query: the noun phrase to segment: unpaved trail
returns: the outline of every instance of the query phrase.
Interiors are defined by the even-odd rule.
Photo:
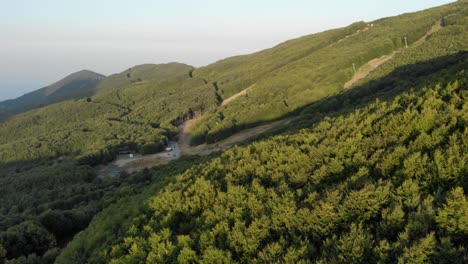
[[[345,83],[343,89],[348,89],[356,83],[366,77],[376,69],[383,64],[393,58],[396,53],[398,53],[398,51],[394,51],[393,53],[389,55],[385,55],[379,58],[374,59],[370,61],[366,64],[359,68],[353,76],[352,79]]]
[[[234,100],[241,96],[246,95],[249,90],[253,88],[256,84],[254,84],[249,87],[235,94],[224,100],[223,101],[221,105],[221,107],[228,104],[229,103]]]
[[[345,90],[351,88],[355,84],[361,80],[365,78],[370,74],[376,69],[386,62],[390,60],[403,49],[406,49],[401,47],[401,49],[393,51],[392,54],[387,55],[371,60],[367,63],[359,68],[353,76],[349,81],[345,83],[343,87]],[[421,38],[411,45],[412,48],[416,47],[422,44],[433,34],[442,29],[442,20],[435,23],[429,31]]]
[[[151,167],[168,163],[176,158],[173,156],[164,152],[155,154],[147,155],[136,155],[132,158],[120,156],[114,161],[111,163],[97,167],[97,171],[99,175],[107,176],[111,175],[116,172],[124,171],[129,173]]]
[[[243,130],[223,140],[210,144],[204,144],[196,146],[190,146],[189,141],[179,142],[180,151],[182,155],[207,155],[213,152],[218,151],[223,151],[228,149],[236,144],[244,141],[250,138],[264,133],[278,127],[289,124],[294,118],[287,118],[285,119],[279,120],[252,128]]]
[[[191,136],[190,133],[190,128],[199,120],[204,116],[202,115],[186,121],[181,125],[177,128],[179,128],[179,138],[178,142],[179,146],[185,145],[189,145],[190,143]]]
[[[173,160],[177,159],[176,157],[170,156],[164,157],[164,155],[168,155],[166,153],[162,153],[162,155],[147,155],[138,157],[138,156],[133,158],[133,159],[121,166],[116,166],[116,164],[112,163],[110,168],[114,168],[116,170],[121,171],[125,171],[129,173],[142,170],[142,169],[156,166],[166,164]]]
[[[443,21],[441,20],[433,25],[431,29],[421,38],[412,45],[413,46],[418,46],[422,44],[429,39],[428,38],[428,37],[442,29],[442,23]]]
[[[97,169],[99,175],[109,175],[115,172],[125,171],[129,173],[151,167],[166,164],[184,155],[207,155],[213,152],[226,150],[234,145],[254,136],[264,133],[280,126],[289,124],[292,120],[292,118],[283,119],[241,131],[225,139],[213,144],[204,144],[196,146],[191,146],[190,141],[191,137],[190,132],[190,128],[204,116],[201,115],[186,121],[179,126],[179,137],[178,142],[169,141],[169,146],[172,150],[149,155],[144,155],[136,154],[131,158],[128,156],[119,156],[116,160],[109,164],[100,166]],[[249,90],[255,86],[255,84],[224,100],[221,106],[225,105],[239,97],[246,94]]]
[[[334,43],[331,44],[331,46],[332,46],[343,41],[360,33],[369,30],[369,27],[365,27],[365,28],[357,30],[355,33],[348,35],[341,39],[340,39]]]
[[[181,145],[181,149],[188,150],[191,148],[190,143],[191,136],[190,133],[190,128],[198,121],[204,116],[202,115],[194,118],[190,120],[186,121],[181,125],[177,128],[179,128],[179,138],[178,143],[180,147]],[[224,106],[233,101],[239,97],[243,95],[246,95],[249,90],[253,88],[256,84],[253,84],[247,88],[231,96],[224,100],[220,106],[220,107]]]
[[[100,165],[97,169],[99,175],[109,175],[115,172],[119,172],[124,171],[129,173],[156,166],[166,164],[185,155],[208,155],[213,152],[220,151],[224,151],[230,148],[236,144],[240,143],[254,136],[256,136],[276,128],[289,124],[294,118],[286,118],[252,128],[241,131],[225,139],[213,144],[204,144],[196,146],[190,146],[190,135],[187,129],[197,120],[194,119],[187,121],[179,127],[181,128],[178,142],[170,142],[171,151],[166,151],[154,154],[146,155],[135,154],[131,159],[129,156],[120,156],[114,161],[107,165]]]
[[[108,175],[113,172],[120,171],[125,171],[130,173],[136,171],[141,170],[147,167],[151,167],[155,166],[169,163],[171,161],[179,158],[181,154],[177,142],[170,141],[168,145],[171,149],[170,151],[163,151],[158,153],[152,154],[147,155],[135,154],[131,158],[127,155],[121,155],[116,158],[113,162],[107,165],[102,165],[97,168],[99,175]]]
[[[221,141],[211,144],[203,144],[196,146],[191,146],[190,141],[191,137],[190,132],[190,128],[204,116],[199,116],[195,118],[187,121],[179,126],[179,136],[178,145],[180,149],[181,155],[207,155],[216,151],[223,151],[238,143],[242,142],[251,137],[261,134],[279,126],[287,124],[291,122],[292,118],[282,119],[252,128],[241,131]],[[220,107],[224,106],[239,97],[245,94],[256,85],[254,84],[249,87],[235,94],[224,100]]]

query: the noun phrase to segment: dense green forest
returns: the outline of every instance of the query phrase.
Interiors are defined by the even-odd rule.
[[[97,86],[98,92],[86,98],[64,101],[17,115],[0,124],[0,263],[362,263],[468,263],[468,88],[468,4],[464,0],[445,6],[370,22],[359,22],[346,27],[291,40],[261,52],[226,59],[199,69],[180,63],[137,66],[106,78]],[[98,176],[96,166],[112,161],[120,150],[135,150],[145,155],[163,150],[168,139],[177,140],[179,127],[184,121],[201,116],[192,129],[192,143],[215,142],[245,128],[283,117],[293,117],[288,125],[254,138],[225,152],[203,157],[186,156],[165,165],[118,177]],[[395,51],[394,57],[347,90],[342,85],[353,76],[353,67]],[[223,100],[252,85],[248,93],[222,106]],[[404,48],[403,36],[408,36],[410,47]],[[440,30],[427,34],[434,25],[440,25]]]
[[[177,127],[182,121],[211,108],[216,107],[218,103],[215,91],[211,85],[207,85],[203,80],[189,77],[186,66],[180,69],[158,80],[141,82],[119,89],[104,91],[92,97],[73,101],[66,101],[36,110],[18,115],[0,124],[0,159],[4,161],[17,161],[59,157],[65,155],[77,157],[82,164],[93,165],[112,160],[119,150],[136,150],[144,154],[157,152],[164,148],[167,138],[175,137],[178,131]]]
[[[73,160],[30,162],[17,162],[0,166],[0,263],[7,259],[7,263],[53,263],[60,252],[61,248],[69,242],[76,233],[86,228],[93,217],[103,209],[117,202],[125,201],[138,194],[150,184],[165,184],[173,179],[173,176],[202,161],[207,158],[187,157],[174,162],[170,164],[130,175],[124,173],[119,178],[99,177],[90,166],[77,165]]]
[[[310,263],[465,263],[468,259],[468,202],[466,198],[468,183],[467,77],[468,53],[465,52],[397,70],[383,79],[363,87],[364,91],[372,91],[386,85],[391,80],[394,86],[381,90],[377,99],[363,99],[352,102],[341,99],[365,94],[359,87],[354,91],[326,100],[303,111],[296,129],[229,150],[205,163],[192,167],[166,186],[157,185],[149,188],[153,195],[141,195],[109,207],[93,221],[89,228],[74,239],[58,259],[57,263],[81,263],[86,260],[95,263],[165,263],[169,262],[192,263]],[[341,108],[334,110],[331,103],[335,100],[343,101]]]
[[[20,163],[4,165],[0,168],[0,242],[6,258],[10,259],[33,253],[39,255],[46,253],[56,256],[59,246],[70,239],[78,231],[86,227],[93,216],[101,209],[110,202],[109,197],[103,196],[118,187],[118,182],[112,179],[99,179],[90,166],[77,166],[68,160],[60,162],[52,162]]]

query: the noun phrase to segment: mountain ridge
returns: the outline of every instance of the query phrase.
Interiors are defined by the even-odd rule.
[[[174,62],[169,63],[153,64],[147,63],[134,66],[119,73],[113,74],[106,76],[87,69],[85,69],[72,73],[61,79],[47,86],[27,93],[16,98],[0,101],[0,122],[8,118],[20,113],[68,100],[74,99],[75,100],[93,96],[99,93],[132,85],[154,80],[161,80],[181,71],[189,73],[194,67],[186,64]]]
[[[53,83],[45,87],[33,91],[16,98],[3,101],[0,102],[0,121],[16,114],[58,102],[71,99],[80,99],[86,97],[91,96],[95,93],[95,89],[105,76],[101,74],[88,70],[81,70],[68,75],[60,80]]]

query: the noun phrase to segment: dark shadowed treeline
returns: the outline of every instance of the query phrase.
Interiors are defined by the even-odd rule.
[[[169,182],[174,175],[182,172],[189,166],[199,163],[202,159],[194,157],[182,159],[176,162],[151,170],[147,170],[131,175],[123,174],[117,178],[102,178],[97,176],[90,166],[78,166],[70,161],[53,162],[17,163],[0,166],[0,264],[7,258],[9,263],[53,263],[63,247],[71,240],[76,233],[86,228],[91,220],[98,212],[112,204],[125,201],[141,192],[146,186],[158,184],[163,186]],[[116,216],[115,220],[123,220]]]

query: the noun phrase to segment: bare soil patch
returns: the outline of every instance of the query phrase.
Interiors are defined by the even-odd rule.
[[[400,52],[401,49],[395,51],[391,54],[387,55],[371,60],[367,63],[358,69],[351,79],[343,85],[344,90],[351,88],[355,84],[366,77],[370,74],[376,69],[386,62],[392,59],[396,54]],[[422,44],[427,41],[430,36],[441,29],[442,29],[442,21],[437,21],[432,27],[424,36],[410,46],[412,47],[416,47]]]
[[[371,73],[377,68],[394,57],[395,54],[399,52],[395,51],[393,53],[389,55],[385,55],[379,58],[374,59],[370,61],[366,64],[359,68],[353,76],[351,80],[350,80],[344,84],[344,89],[348,89],[354,85],[354,84],[368,76]]]
[[[236,144],[244,141],[254,136],[256,136],[271,130],[280,126],[289,124],[292,120],[292,117],[287,119],[283,119],[241,131],[225,139],[215,143],[211,144],[204,144],[196,146],[190,146],[189,141],[181,142],[179,140],[179,145],[182,155],[207,155],[213,152],[218,151],[224,151],[228,149]],[[185,135],[185,138],[189,138],[189,136]]]
[[[253,88],[256,84],[254,84],[249,87],[233,95],[228,98],[227,98],[222,102],[221,107],[228,104],[239,97],[247,94],[248,91]]]

